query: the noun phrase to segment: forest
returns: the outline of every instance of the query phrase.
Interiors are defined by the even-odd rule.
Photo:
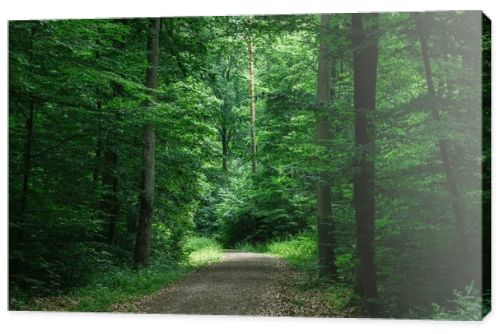
[[[198,273],[224,260],[230,251],[281,259],[290,271],[288,305],[280,315],[480,320],[490,310],[490,21],[479,11],[456,12],[331,14],[9,21],[9,306],[10,310],[140,311],[136,302]]]

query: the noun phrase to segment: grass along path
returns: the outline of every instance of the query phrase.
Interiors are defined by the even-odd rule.
[[[343,310],[336,309],[323,300],[312,294],[299,296],[290,282],[294,281],[296,273],[291,266],[278,257],[262,253],[235,251],[227,251],[221,262],[203,268],[141,303],[136,310],[145,313],[184,314],[225,315],[283,316],[336,317],[348,316]]]
[[[290,265],[292,270],[284,280],[289,287],[288,294],[294,307],[291,315],[302,316],[311,316],[354,317],[359,316],[359,305],[350,284],[342,283],[349,280],[349,276],[352,272],[352,268],[348,267],[350,261],[345,261],[342,256],[337,258],[338,279],[336,283],[320,278],[317,262],[317,244],[315,231],[307,231],[289,239],[274,241],[260,245],[242,244],[238,248],[245,251],[259,252],[275,256],[280,258]]]
[[[185,261],[179,263],[155,262],[150,267],[139,270],[123,268],[110,271],[98,276],[88,285],[61,296],[34,299],[23,309],[50,311],[77,311],[202,314],[224,314],[284,316],[331,317],[349,317],[356,316],[356,309],[350,305],[350,290],[344,287],[321,281],[317,276],[316,259],[316,246],[313,233],[305,233],[291,239],[258,246],[242,245],[239,252],[223,252],[222,247],[215,241],[205,238],[190,238],[184,247],[189,254]]]
[[[106,312],[114,311],[133,312],[143,299],[176,282],[200,268],[220,261],[223,255],[222,247],[218,243],[211,239],[195,237],[187,240],[185,248],[189,253],[186,259],[178,263],[154,261],[150,267],[137,270],[130,268],[118,268],[98,275],[87,285],[81,288],[75,289],[63,296],[36,298],[18,309],[23,310],[56,311],[83,311]]]

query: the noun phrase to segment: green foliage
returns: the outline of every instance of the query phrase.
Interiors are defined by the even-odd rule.
[[[158,89],[152,92],[145,89],[147,20],[143,19],[94,20],[10,21],[9,30],[9,285],[12,308],[108,310],[111,304],[153,292],[199,266],[220,260],[222,246],[265,252],[284,258],[301,273],[295,285],[299,290],[320,292],[337,308],[349,308],[358,302],[353,290],[357,266],[355,213],[353,207],[354,159],[355,155],[351,31],[350,15],[339,14],[332,17],[332,102],[320,109],[316,101],[319,15],[185,18],[162,19]],[[447,303],[454,290],[461,289],[470,281],[480,282],[482,260],[488,261],[488,248],[484,260],[478,247],[466,253],[456,241],[457,227],[438,144],[440,138],[449,146],[449,160],[464,206],[465,234],[471,246],[485,245],[489,232],[487,207],[490,199],[489,84],[485,82],[481,91],[479,52],[489,53],[491,36],[486,30],[481,44],[476,12],[442,12],[423,16],[436,95],[429,99],[413,17],[407,13],[381,13],[377,78],[377,108],[372,120],[375,131],[375,259],[379,297],[383,315],[401,317],[430,317],[456,319],[479,318],[481,299],[472,287],[456,293],[453,302]],[[144,122],[154,122],[156,134],[155,199],[151,267],[135,271],[130,268],[138,219],[142,154],[142,134]],[[316,184],[320,173],[331,177],[332,217],[335,224],[337,276],[335,282],[319,278],[317,262],[316,213]],[[247,37],[251,34],[255,49],[257,172],[251,173],[250,156]],[[315,139],[316,116],[327,110],[334,139],[327,145],[318,145]],[[484,57],[483,78],[489,78],[490,57]],[[112,242],[107,239],[111,223],[117,225]],[[436,102],[438,117],[431,117],[431,104]],[[482,299],[488,300],[489,287],[484,287]],[[484,116],[478,102],[485,101]]]
[[[283,258],[296,267],[304,266],[305,267],[310,266],[309,267],[317,262],[317,246],[315,232],[313,231],[308,231],[284,241],[279,241],[271,242],[268,246],[268,252]]]
[[[129,304],[143,296],[151,294],[180,279],[199,267],[218,262],[223,255],[221,246],[215,240],[199,237],[189,237],[184,243],[187,256],[181,261],[167,260],[171,254],[158,254],[150,267],[136,270],[129,267],[119,268],[107,267],[106,270],[98,273],[94,271],[91,278],[86,285],[80,288],[73,289],[63,296],[36,298],[28,300],[17,294],[15,290],[10,290],[14,295],[10,301],[10,308],[15,309],[73,311],[111,311],[120,304]]]
[[[339,275],[335,282],[319,276],[319,270],[317,254],[317,242],[316,231],[312,230],[307,230],[295,236],[282,240],[277,240],[262,244],[253,245],[249,243],[244,243],[238,246],[240,250],[267,253],[282,258],[292,266],[298,273],[293,284],[296,289],[305,293],[320,292],[323,300],[325,300],[335,309],[341,310],[356,309],[358,302],[357,297],[353,291],[351,282],[352,274],[352,267],[351,254],[344,254],[337,257],[336,263]],[[296,301],[301,304],[301,299]]]
[[[200,47],[208,36],[203,33],[198,40],[186,39],[186,33],[193,31],[202,32],[205,28],[198,19],[192,22],[172,20],[174,30],[162,33],[162,39],[178,43],[173,51],[169,43],[162,43],[162,57],[181,50],[183,55],[176,63],[177,67],[190,66],[188,74],[178,68],[162,67],[156,103],[150,106],[150,95],[144,84],[146,69],[146,20],[89,20],[21,21],[10,22],[9,58],[10,62],[9,136],[10,252],[10,287],[15,293],[30,296],[57,295],[88,283],[93,276],[116,267],[125,268],[130,265],[134,248],[135,230],[139,212],[139,189],[141,170],[142,126],[145,121],[156,123],[156,202],[151,255],[155,261],[181,261],[184,255],[182,245],[185,235],[193,229],[193,216],[203,191],[201,184],[204,177],[204,169],[214,156],[213,144],[216,131],[210,121],[220,103],[203,80],[203,53]],[[32,112],[33,133],[30,156],[26,155],[26,130]],[[116,227],[113,245],[106,244],[109,227],[114,219]],[[193,64],[193,52],[201,62]],[[111,158],[112,154],[116,155],[115,163]],[[27,178],[27,188],[22,184]]]
[[[463,291],[454,290],[453,294],[454,298],[448,302],[448,306],[444,307],[434,303],[433,306],[433,319],[442,320],[481,320],[485,314],[483,314],[483,300],[477,289],[474,288],[473,281],[471,284],[467,285]]]
[[[189,263],[193,266],[197,267],[210,264],[217,262],[221,259],[222,255],[222,246],[217,242],[213,239],[211,239],[204,237],[192,237],[184,244],[184,248],[189,254]]]
[[[221,201],[216,206],[216,211],[221,229],[221,238],[224,244],[230,247],[243,242],[258,243],[295,234],[307,227],[307,216],[311,209],[309,200],[298,195],[291,195],[284,190],[287,186],[286,182],[291,181],[284,178],[276,177],[262,173],[258,176],[247,175],[233,180],[229,187],[221,189],[220,194]]]
[[[93,272],[98,272],[112,265],[122,255],[114,248],[94,241],[92,237],[97,232],[101,232],[103,221],[95,220],[90,217],[85,218],[85,212],[75,211],[70,225],[67,220],[55,218],[46,222],[46,226],[30,226],[32,234],[26,237],[10,254],[11,268],[16,274],[10,282],[11,286],[16,286],[28,293],[38,295],[61,292],[69,287],[84,284],[90,279],[89,275]],[[67,210],[64,218],[68,218]]]

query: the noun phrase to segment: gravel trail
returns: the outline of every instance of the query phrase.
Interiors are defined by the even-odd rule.
[[[239,315],[268,315],[272,316],[285,315],[283,311],[288,309],[287,289],[283,284],[283,277],[290,276],[290,268],[281,260],[272,256],[256,253],[229,251],[224,256],[220,263],[203,268],[157,295],[142,307],[141,312],[148,313],[181,314]]]

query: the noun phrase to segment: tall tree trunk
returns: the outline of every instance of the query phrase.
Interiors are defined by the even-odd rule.
[[[134,261],[135,268],[137,268],[149,265],[150,255],[154,200],[155,176],[155,129],[153,123],[147,123],[144,128],[143,164],[141,188],[140,211],[137,233]],[[159,18],[151,19],[148,33],[147,43],[148,57],[147,55],[148,65],[146,80],[146,85],[150,90],[151,97],[154,97],[154,90],[157,86],[159,62],[159,42],[160,26],[161,22]]]
[[[94,168],[92,173],[93,183],[93,187],[94,191],[97,191],[98,183],[99,178],[101,170],[101,165],[102,143],[102,106],[101,101],[99,95],[99,89],[96,87],[95,92],[97,100],[96,105],[96,111],[98,122],[98,126],[96,138],[96,146],[95,153]],[[95,56],[96,63],[98,63],[100,58],[99,49],[100,43],[97,39],[96,44],[97,50]]]
[[[35,103],[33,98],[30,98],[28,103],[29,105],[29,109],[25,124],[26,132],[26,139],[24,147],[24,160],[23,181],[23,185],[20,202],[20,219],[18,229],[17,240],[22,241],[24,237],[24,224],[26,223],[29,200],[30,182],[32,167],[32,162],[33,140],[34,132],[33,125],[34,121]],[[29,60],[33,63],[34,51],[34,43],[36,28],[32,26],[30,30],[30,39],[29,41],[30,45]]]
[[[34,112],[34,102],[32,99],[29,103],[29,113],[25,123],[26,133],[26,138],[24,156],[23,186],[22,191],[20,204],[21,216],[21,220],[20,222],[22,226],[26,221],[27,211],[28,207],[29,191],[29,186],[31,174],[32,166],[32,151],[34,131],[33,132]],[[23,226],[19,227],[18,239],[21,240],[23,239]]]
[[[96,159],[100,159],[102,153],[104,159],[101,174],[102,183],[105,192],[101,202],[101,207],[105,217],[107,227],[106,230],[106,242],[111,245],[115,242],[116,232],[116,228],[121,206],[118,196],[119,179],[118,164],[118,130],[114,125],[111,129],[108,129],[104,147],[104,152],[101,153],[102,147],[100,147],[102,139],[98,137],[98,146],[96,150]],[[118,98],[124,96],[124,88],[122,84],[118,82],[112,82],[113,97]],[[123,42],[113,42],[114,48],[121,50],[126,46]],[[119,124],[120,110],[115,110],[113,115],[117,125]],[[98,100],[97,105],[98,112],[100,112],[101,105]],[[98,52],[95,58],[99,58]]]
[[[118,159],[117,146],[114,138],[110,140],[113,141],[107,143],[106,151],[104,153],[104,169],[102,173],[102,182],[105,189],[105,194],[102,201],[102,209],[105,214],[107,225],[107,233],[106,238],[108,244],[113,244],[114,242],[116,231],[116,225],[118,218],[120,206],[117,194],[118,188],[118,169],[117,171]]]
[[[447,189],[450,194],[457,231],[458,240],[463,256],[467,255],[469,247],[468,244],[465,229],[465,211],[463,202],[458,191],[456,178],[450,162],[448,144],[446,140],[442,138],[438,140],[438,146],[443,168],[445,172],[447,184]],[[427,86],[427,92],[430,102],[430,106],[433,119],[437,122],[440,118],[437,108],[436,101],[436,95],[434,87],[428,49],[427,37],[424,31],[421,14],[415,14],[414,17],[418,36],[420,42],[425,75]]]
[[[147,266],[149,265],[151,245],[152,225],[153,218],[154,200],[155,174],[154,166],[155,162],[154,150],[155,146],[155,132],[154,125],[150,123],[145,125],[144,132],[143,161],[144,160],[141,188],[140,211],[139,220],[137,228],[134,263],[135,268]]]
[[[102,122],[99,122],[99,127],[97,131],[96,145],[95,154],[94,167],[92,175],[93,181],[93,188],[95,192],[97,190],[99,178],[101,170],[101,165],[102,143],[102,129],[100,123]],[[97,101],[96,108],[99,119],[100,118],[101,110],[101,105],[100,101]]]
[[[249,58],[249,76],[250,108],[250,126],[251,148],[252,168],[252,172],[255,174],[257,170],[256,147],[256,142],[255,119],[255,102],[254,79],[254,50],[252,36],[249,36],[247,43]]]
[[[359,272],[360,293],[366,303],[370,315],[375,315],[377,308],[376,302],[377,294],[377,282],[374,258],[375,253],[374,244],[375,202],[374,196],[375,150],[375,130],[373,122],[373,114],[375,110],[375,105],[378,51],[378,14],[352,14],[352,34],[354,77],[355,141],[356,150],[355,157],[354,189],[353,191],[357,237],[357,253],[360,263]]]
[[[229,146],[230,134],[226,126],[224,124],[220,129],[220,134],[222,146],[222,170],[224,171],[228,171],[228,166],[227,162],[229,153]]]
[[[319,35],[320,39],[320,44],[318,56],[317,85],[317,93],[318,109],[316,113],[316,139],[318,144],[324,147],[327,152],[331,152],[332,136],[331,125],[329,116],[330,112],[332,71],[331,34],[330,23],[331,15],[323,14],[321,17],[321,23]],[[332,177],[329,171],[330,167],[330,159],[325,160],[322,164],[316,187],[317,207],[317,221],[318,247],[320,274],[325,277],[334,278],[336,269],[335,266],[335,227],[332,215],[332,196],[331,192],[332,182]]]

